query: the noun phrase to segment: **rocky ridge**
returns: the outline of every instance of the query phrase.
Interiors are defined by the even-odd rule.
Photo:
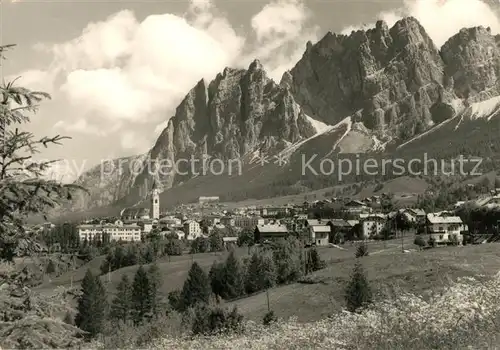
[[[147,164],[183,159],[209,157],[227,160],[237,158],[249,161],[255,152],[276,153],[296,145],[295,150],[311,147],[312,139],[323,133],[328,134],[328,152],[368,152],[390,150],[432,130],[443,123],[464,113],[480,103],[494,100],[500,93],[500,36],[491,34],[489,28],[478,27],[462,29],[438,50],[416,18],[408,17],[399,21],[390,29],[384,21],[379,21],[374,28],[367,31],[356,31],[348,35],[327,34],[317,44],[307,43],[304,55],[290,71],[285,73],[279,85],[269,78],[259,61],[254,61],[247,70],[227,68],[210,83],[201,80],[185,97],[150,151],[136,159],[143,163],[143,170],[137,174],[117,168],[117,177],[111,177],[104,183],[97,181],[94,170],[79,179],[78,183],[91,189],[91,199],[84,202],[79,208],[117,203],[131,205],[147,196],[147,187],[155,182],[165,190],[181,185],[196,176],[192,170],[183,174],[152,174]],[[343,132],[330,132],[341,127]],[[204,189],[210,188],[209,182]]]

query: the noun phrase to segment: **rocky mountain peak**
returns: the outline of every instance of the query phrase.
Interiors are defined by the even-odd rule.
[[[308,115],[331,125],[335,124],[347,117],[356,115],[357,120],[376,133],[389,134],[394,137],[405,139],[426,128],[432,121],[430,108],[437,98],[439,87],[443,81],[443,64],[438,51],[425,30],[415,18],[409,17],[398,21],[390,30],[385,22],[379,20],[373,29],[353,31],[349,36],[329,33],[308,51],[291,71],[293,78],[292,90],[296,99]]]
[[[293,77],[290,72],[288,70],[283,73],[280,83],[280,86],[284,87],[291,88],[293,84]]]
[[[258,59],[255,59],[249,66],[248,70],[249,72],[253,72],[259,70],[263,70],[263,67],[261,63]]]
[[[289,146],[311,148],[316,152],[369,152],[383,144],[386,151],[393,145],[400,145],[460,113],[462,107],[500,95],[500,35],[493,36],[488,28],[480,27],[463,29],[438,49],[417,19],[409,17],[399,20],[390,29],[386,22],[378,21],[372,29],[352,31],[348,36],[328,32],[318,43],[307,42],[303,56],[290,71],[284,73],[279,84],[270,79],[261,63],[256,59],[245,69],[226,68],[210,82],[201,80],[186,94],[150,152],[137,159],[144,162],[198,158],[205,155],[222,160],[237,158],[246,159],[257,151],[271,154]],[[101,205],[124,197],[137,199],[137,189],[145,183],[157,183],[160,188],[168,189],[193,179],[193,173],[179,174],[151,175],[146,167],[144,172],[138,176],[125,172],[114,188],[111,183],[99,186],[93,182],[97,177],[91,173],[82,184],[96,189],[95,196],[106,193],[108,197],[98,201]],[[272,181],[281,181],[280,175],[272,173]],[[203,190],[211,185],[208,180],[203,185]],[[250,182],[245,180],[235,187],[246,185]],[[298,179],[288,183],[297,183]]]
[[[497,37],[493,36],[489,28],[481,27],[465,28],[445,42],[441,50],[441,55],[446,65],[446,74],[449,81],[448,85],[452,87],[454,92],[459,98],[463,98],[473,102],[486,99],[486,98],[500,94],[500,44]]]

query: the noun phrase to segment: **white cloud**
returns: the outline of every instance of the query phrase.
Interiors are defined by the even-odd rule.
[[[437,47],[441,47],[448,39],[464,27],[489,26],[493,33],[500,33],[500,21],[492,8],[483,1],[479,0],[406,0],[403,8],[397,10],[393,12],[385,12],[378,15],[378,18],[387,21],[391,27],[396,21],[405,16],[413,16],[421,23]],[[362,26],[344,28],[343,33],[348,34],[353,30],[374,26],[374,24]]]
[[[302,2],[295,0],[279,0],[272,3],[265,5],[263,9],[251,19],[251,23],[252,27],[255,31],[259,42],[273,41],[277,38],[300,34],[302,27],[307,16],[307,10]]]
[[[75,122],[69,122],[61,120],[54,124],[54,128],[62,130],[66,132],[74,133],[75,132],[83,134],[91,135],[104,136],[107,134],[106,131],[98,127],[88,123],[86,119],[79,119]]]
[[[149,114],[159,110],[172,108],[187,91],[202,77],[213,77],[222,67],[229,64],[233,58],[225,51],[224,46],[207,33],[192,26],[184,19],[170,14],[149,16],[142,23],[138,23],[130,12],[124,11],[102,23],[89,25],[80,39],[55,49],[58,59],[64,57],[64,68],[71,67],[67,80],[62,89],[71,103],[83,114],[97,111],[111,120],[121,120],[136,122],[147,122]]]
[[[12,81],[13,79],[17,79],[16,84],[18,86],[29,86],[33,90],[37,91],[41,91],[49,93],[49,94],[53,92],[53,85],[55,77],[54,72],[34,69],[22,72],[18,77],[14,76],[7,77],[6,81]]]
[[[259,58],[272,77],[279,81],[283,72],[293,65],[304,51],[306,40],[317,40],[317,28],[306,25],[311,16],[302,2],[295,0],[278,0],[266,5],[250,19],[251,34],[244,36],[235,29],[224,15],[220,13],[210,0],[191,0],[184,17],[169,14],[152,15],[139,22],[131,11],[121,11],[100,22],[88,24],[79,37],[67,42],[50,46],[43,44],[37,46],[54,55],[48,72],[24,72],[31,87],[42,81],[55,85],[54,92],[57,101],[63,101],[71,109],[62,112],[68,117],[56,123],[57,128],[70,132],[103,136],[109,134],[109,130],[123,127],[120,146],[127,151],[145,148],[144,141],[138,141],[137,128],[139,124],[148,125],[151,131],[170,116],[176,106],[201,77],[210,80],[227,66],[245,67],[255,58]],[[156,134],[149,132],[149,147]],[[48,76],[57,78],[48,80]]]
[[[308,40],[317,41],[319,28],[316,26],[307,27],[308,23],[312,15],[304,3],[298,0],[277,0],[269,4],[265,5],[261,11],[251,18],[251,26],[255,33],[257,41],[256,49],[248,55],[249,60],[256,56],[262,61],[270,77],[279,82],[283,73],[293,67],[305,50],[305,45]]]

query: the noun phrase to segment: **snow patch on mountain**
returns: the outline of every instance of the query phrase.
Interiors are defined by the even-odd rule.
[[[489,121],[494,114],[500,111],[500,96],[496,96],[496,97],[480,102],[475,103],[470,106],[471,113],[470,117],[471,119],[488,118]]]
[[[316,130],[317,134],[321,134],[327,131],[333,127],[330,125],[328,125],[322,122],[312,118],[310,116],[306,116],[306,119],[311,123],[315,130]]]

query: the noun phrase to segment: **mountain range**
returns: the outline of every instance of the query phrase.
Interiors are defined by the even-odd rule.
[[[279,84],[269,78],[257,59],[246,69],[225,68],[211,83],[201,79],[187,94],[150,150],[145,154],[116,160],[106,168],[106,176],[102,176],[102,164],[83,174],[76,183],[89,189],[91,195],[81,195],[68,206],[72,212],[106,208],[110,214],[124,207],[146,205],[149,192],[154,183],[160,188],[162,207],[195,200],[200,196],[219,196],[226,201],[268,197],[304,192],[340,183],[336,174],[320,175],[302,173],[304,160],[314,158],[312,167],[318,168],[322,159],[333,159],[358,155],[382,157],[419,157],[425,152],[437,157],[478,156],[494,159],[500,152],[498,137],[500,129],[500,36],[483,27],[465,28],[448,40],[441,48],[437,48],[421,24],[412,16],[400,20],[390,28],[381,20],[371,29],[354,31],[349,35],[340,35],[329,32],[317,43],[308,42],[302,57],[290,71],[285,72]],[[152,171],[152,164],[174,164],[187,159],[209,159],[177,171]],[[237,159],[242,171],[237,173],[200,173],[204,165],[214,164],[214,169]],[[343,181],[361,181],[358,174]]]

